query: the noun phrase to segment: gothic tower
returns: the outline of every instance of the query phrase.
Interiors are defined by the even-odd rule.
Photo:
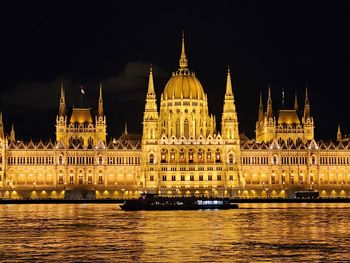
[[[59,110],[58,114],[56,118],[56,140],[57,142],[61,140],[64,144],[66,140],[67,119],[66,110],[66,108],[65,95],[63,81],[61,84],[61,91],[59,105]]]

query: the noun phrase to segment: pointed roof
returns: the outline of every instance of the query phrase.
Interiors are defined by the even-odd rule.
[[[102,82],[100,82],[99,93],[98,108],[98,116],[103,116],[103,105],[102,90]]]
[[[152,65],[150,65],[149,74],[148,90],[147,95],[153,95],[155,94],[154,90],[154,86],[153,75]]]
[[[298,104],[297,93],[295,92],[294,108],[294,110],[298,111],[299,108]]]
[[[125,122],[124,133],[126,136],[128,134],[127,123],[128,122]]]
[[[180,69],[186,69],[188,66],[188,61],[186,57],[185,48],[185,42],[184,35],[184,31],[182,31],[182,45],[181,54],[179,62]]]
[[[232,85],[230,71],[229,65],[228,67],[227,77],[226,90],[226,94],[224,95],[229,96],[233,96]]]
[[[273,116],[272,102],[271,95],[271,87],[269,83],[268,89],[268,93],[267,108],[267,116],[268,118],[272,118]]]

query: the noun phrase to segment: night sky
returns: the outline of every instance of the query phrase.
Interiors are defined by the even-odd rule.
[[[68,109],[80,105],[80,85],[85,88],[84,105],[96,109],[98,96],[98,85],[101,80],[104,87],[104,101],[109,136],[120,136],[126,120],[130,131],[140,133],[147,85],[149,64],[153,64],[158,103],[162,91],[172,72],[177,69],[180,52],[181,31],[185,30],[186,50],[190,69],[194,70],[208,95],[209,111],[216,115],[218,127],[221,120],[226,81],[227,65],[230,65],[241,132],[253,138],[260,90],[266,107],[267,86],[271,84],[274,110],[281,107],[281,93],[284,88],[286,105],[292,107],[296,91],[299,98],[299,108],[303,108],[305,85],[308,84],[311,112],[316,123],[316,139],[335,139],[338,122],[344,133],[350,133],[349,107],[350,85],[350,7],[344,3],[332,1],[325,2],[317,1],[211,1],[207,3],[200,1],[158,1],[115,1],[75,2],[49,1],[45,3],[34,1],[7,1],[11,3],[1,3],[0,14],[0,105],[4,121],[5,130],[8,134],[14,122],[17,137],[27,140],[54,139],[55,122],[58,109],[60,82],[64,81]]]

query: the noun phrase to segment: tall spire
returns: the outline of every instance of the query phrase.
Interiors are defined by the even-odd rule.
[[[338,124],[337,138],[337,142],[340,142],[342,139],[342,135],[340,125]]]
[[[305,96],[304,111],[304,120],[306,121],[307,118],[310,118],[311,114],[310,113],[310,104],[308,96],[308,87],[306,86],[305,92]]]
[[[128,133],[127,122],[125,122],[124,133],[126,136]]]
[[[148,88],[147,96],[151,95],[155,95],[154,88],[153,74],[152,65],[150,65],[149,73],[149,77]]]
[[[294,108],[294,110],[298,111],[299,109],[298,104],[297,93],[295,92]]]
[[[12,122],[12,126],[10,134],[10,140],[13,142],[15,142],[15,134],[14,125]]]
[[[226,92],[225,96],[233,96],[232,85],[230,71],[230,69],[228,65],[227,79],[226,88]]]
[[[99,117],[103,116],[103,105],[102,90],[102,82],[100,82],[99,94],[98,107],[98,115]]]
[[[268,88],[268,93],[267,108],[267,115],[268,119],[273,117],[272,99],[271,98],[271,89],[270,84]]]
[[[186,57],[185,48],[185,42],[184,35],[184,31],[182,31],[182,45],[181,54],[179,62],[180,69],[187,69],[188,65],[188,61]]]
[[[60,99],[59,112],[59,116],[65,116],[66,111],[65,96],[63,81],[61,83],[61,92]]]
[[[258,120],[259,122],[263,121],[264,115],[264,111],[263,106],[262,95],[260,91],[260,100],[259,105]]]
[[[231,77],[230,73],[230,69],[228,67],[227,77],[226,90],[224,102],[224,103],[221,126],[221,134],[225,140],[234,140],[239,141],[238,124],[236,109],[235,105],[233,92],[232,87]]]

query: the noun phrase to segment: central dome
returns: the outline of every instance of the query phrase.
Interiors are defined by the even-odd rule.
[[[204,99],[204,93],[203,88],[201,84],[194,74],[187,74],[175,72],[166,85],[163,94],[166,99]]]
[[[205,98],[205,94],[202,86],[198,79],[196,78],[195,74],[188,69],[188,61],[185,52],[184,35],[182,35],[182,49],[180,58],[179,63],[179,69],[175,72],[174,72],[172,76],[166,85],[164,91],[163,95],[165,99],[197,99],[201,100]]]

